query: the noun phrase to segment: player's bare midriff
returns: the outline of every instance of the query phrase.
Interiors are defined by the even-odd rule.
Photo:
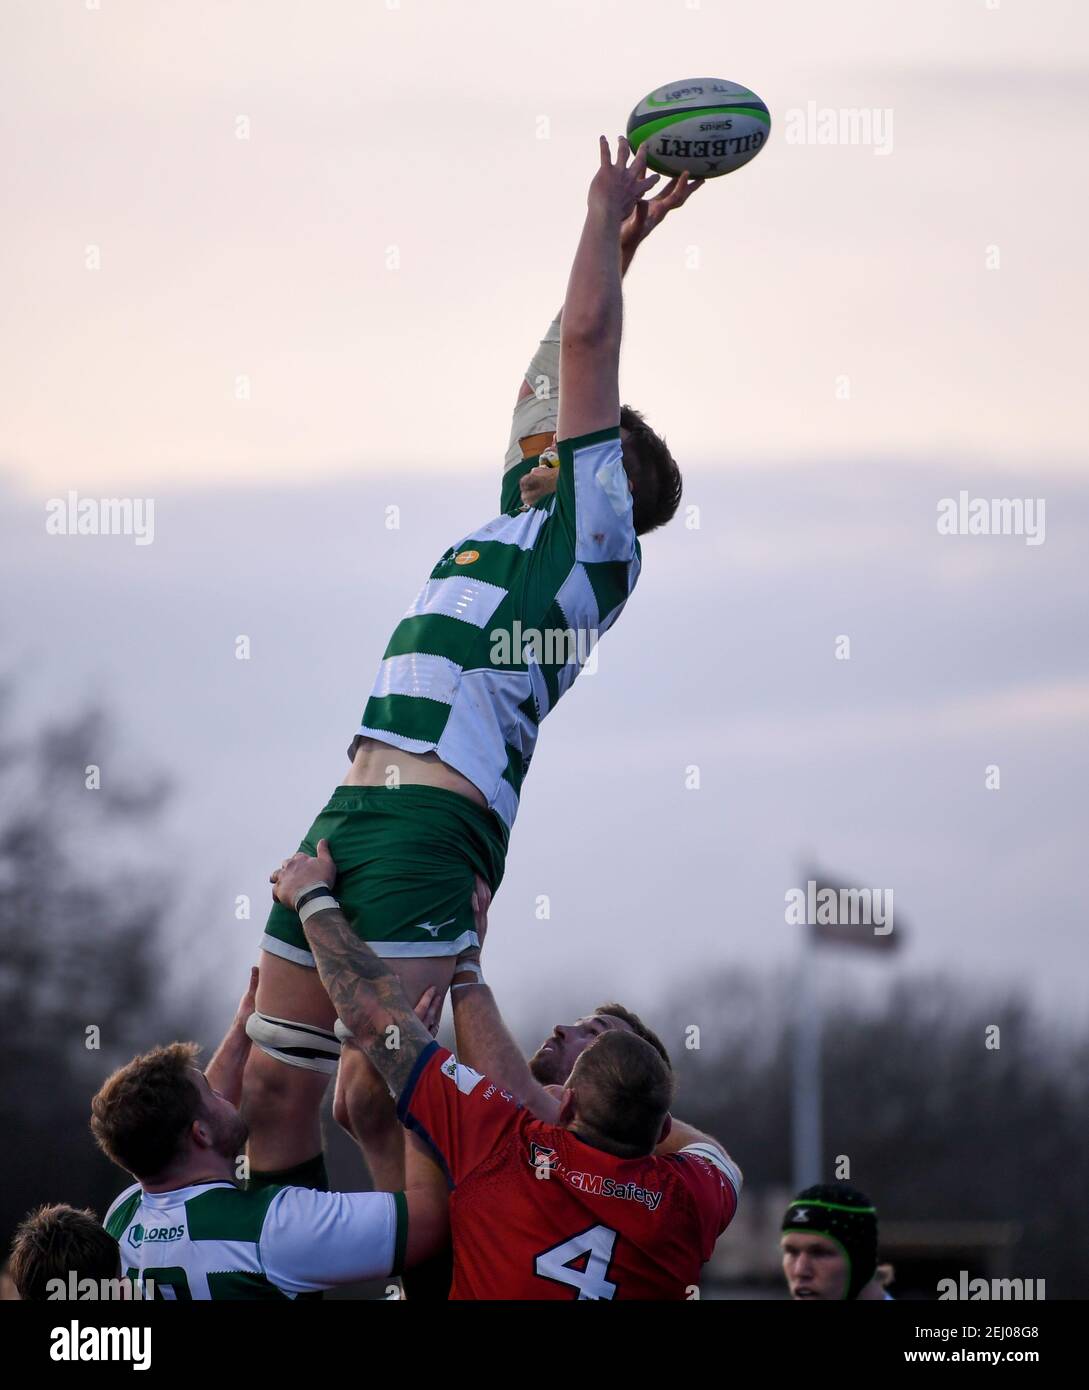
[[[342,785],[360,786],[421,785],[442,788],[466,797],[484,809],[488,806],[482,791],[433,753],[414,754],[369,737],[357,737],[351,766]]]

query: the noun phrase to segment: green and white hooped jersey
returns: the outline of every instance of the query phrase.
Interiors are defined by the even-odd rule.
[[[557,443],[560,464],[556,493],[541,505],[522,511],[517,481],[523,469],[507,468],[501,502],[505,513],[465,536],[447,550],[392,635],[357,732],[414,753],[433,752],[473,783],[508,829],[515,819],[522,782],[533,755],[540,723],[584,668],[600,635],[616,621],[638,579],[641,562],[618,426]],[[515,430],[547,429],[556,407],[530,396],[515,414]]]
[[[342,1284],[388,1275],[400,1269],[407,1235],[407,1205],[403,1193],[337,1193],[297,1187],[262,1187],[249,1192],[226,1182],[208,1182],[163,1193],[145,1193],[138,1183],[122,1192],[108,1211],[103,1226],[118,1240],[122,1274],[153,1285],[154,1299],[193,1300],[239,1300],[292,1299]]]

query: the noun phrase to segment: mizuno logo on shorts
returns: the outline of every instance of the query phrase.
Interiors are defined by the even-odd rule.
[[[436,925],[428,923],[419,924],[416,929],[428,931],[434,939],[440,930],[455,923],[456,918],[452,918],[447,921]]]

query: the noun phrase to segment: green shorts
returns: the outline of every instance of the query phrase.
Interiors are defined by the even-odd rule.
[[[382,958],[452,956],[477,942],[471,899],[477,873],[496,891],[503,877],[508,831],[498,817],[456,792],[425,786],[410,785],[397,788],[339,786],[299,847],[314,856],[319,839],[326,838],[339,872],[334,891],[352,928]],[[275,902],[266,926],[261,948],[288,961],[313,968],[315,963],[296,913]]]

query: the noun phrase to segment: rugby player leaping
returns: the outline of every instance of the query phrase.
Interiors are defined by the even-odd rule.
[[[299,847],[310,856],[324,837],[339,868],[337,892],[349,924],[397,974],[410,999],[432,986],[447,990],[458,953],[475,942],[472,896],[478,874],[494,893],[502,878],[507,842],[540,721],[572,683],[598,635],[613,625],[635,584],[642,564],[637,536],[670,520],[679,505],[682,478],[666,447],[634,411],[619,406],[618,369],[622,327],[621,278],[639,242],[701,183],[682,175],[645,201],[658,176],[647,176],[645,149],[634,156],[622,137],[614,160],[604,136],[562,312],[533,359],[516,406],[498,516],[449,547],[393,634],[350,750],[351,768]],[[377,1187],[403,1183],[404,1141],[385,1085],[359,1049],[339,1050],[333,1008],[320,981],[297,913],[276,903],[263,936],[257,1009],[248,1025],[255,1047],[246,1071],[242,1110],[250,1126],[250,1162],[257,1178],[325,1186],[319,1111],[330,1073],[339,1069],[334,1114],[361,1144]],[[557,438],[558,471],[546,472],[539,458]],[[538,646],[524,649],[520,634],[544,634]]]

